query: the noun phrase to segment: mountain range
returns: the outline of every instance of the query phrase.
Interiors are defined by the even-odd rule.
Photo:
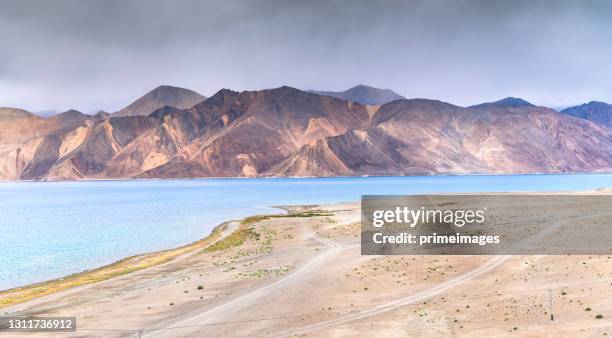
[[[398,175],[612,172],[612,128],[609,122],[609,111],[591,103],[559,111],[537,106],[516,97],[465,107],[430,99],[406,99],[390,91],[360,85],[343,92],[315,92],[286,87],[265,90],[237,92],[224,88],[209,98],[183,88],[160,86],[114,114],[102,112],[92,116],[72,110],[46,118],[16,108],[0,108],[0,179],[55,180],[128,178],[153,178]]]

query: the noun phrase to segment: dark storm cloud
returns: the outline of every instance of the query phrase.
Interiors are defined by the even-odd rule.
[[[507,96],[520,96],[539,104],[564,105],[595,99],[612,101],[612,70],[608,65],[612,55],[612,1],[379,1],[115,1],[67,0],[45,1],[0,1],[0,106],[18,106],[34,110],[75,108],[87,111],[98,109],[116,110],[159,84],[183,86],[210,96],[222,87],[239,90],[269,88],[287,84],[298,88],[339,90],[361,83],[391,88],[408,97],[430,97],[465,105]]]

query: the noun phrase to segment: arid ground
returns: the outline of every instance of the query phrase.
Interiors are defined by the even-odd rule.
[[[288,215],[257,216],[229,224],[214,241],[191,247],[167,262],[109,279],[67,289],[0,309],[4,315],[77,316],[77,333],[39,334],[43,336],[116,337],[269,337],[296,336],[319,337],[390,337],[401,336],[452,337],[457,336],[598,337],[612,334],[612,258],[608,256],[361,256],[359,242],[360,216],[358,203],[290,208]],[[549,290],[551,290],[554,321],[550,320]],[[0,300],[12,295],[0,293]]]

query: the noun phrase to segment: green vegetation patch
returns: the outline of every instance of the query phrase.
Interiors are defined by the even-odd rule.
[[[225,238],[211,245],[203,250],[206,252],[212,252],[224,250],[241,245],[249,239],[259,240],[262,235],[253,228],[242,228],[236,230]],[[261,215],[251,216],[243,219],[240,223],[242,227],[246,227],[262,221],[277,218],[297,218],[308,217],[331,216],[334,214],[333,213],[317,210],[311,210],[307,211],[275,215]],[[264,240],[260,252],[271,252],[271,248],[272,236],[267,229],[264,229]]]
[[[323,211],[319,210],[313,210],[309,211],[299,212],[285,214],[273,215],[261,215],[251,216],[243,219],[241,222],[242,225],[249,225],[266,220],[277,218],[291,218],[310,217],[333,216],[333,213]]]
[[[229,249],[229,248],[242,245],[247,239],[259,240],[260,234],[251,228],[246,229],[238,229],[233,232],[229,235],[223,239],[215,243],[208,247],[203,251],[207,252],[212,252]]]

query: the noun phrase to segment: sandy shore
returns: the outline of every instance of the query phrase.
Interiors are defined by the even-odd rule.
[[[70,289],[74,293],[74,288],[120,276],[140,270],[182,258],[183,256],[191,254],[197,250],[201,250],[215,242],[221,240],[230,234],[236,227],[236,222],[231,221],[222,224],[215,228],[211,234],[205,238],[187,245],[172,249],[128,257],[106,266],[73,274],[60,278],[6,290],[0,291],[0,309],[12,305],[24,302],[35,298]]]
[[[577,336],[594,337],[612,334],[612,258],[608,256],[361,256],[359,242],[359,205],[355,203],[321,206],[307,206],[287,215],[251,217],[222,228],[209,238],[179,249],[127,259],[112,266],[41,285],[40,289],[50,288],[47,293],[17,289],[0,295],[2,315],[76,316],[79,330],[71,334],[56,334],[52,336],[117,337],[271,336],[353,337],[358,336],[523,336],[540,337]],[[556,320],[550,322],[549,289],[553,290],[553,308]]]

